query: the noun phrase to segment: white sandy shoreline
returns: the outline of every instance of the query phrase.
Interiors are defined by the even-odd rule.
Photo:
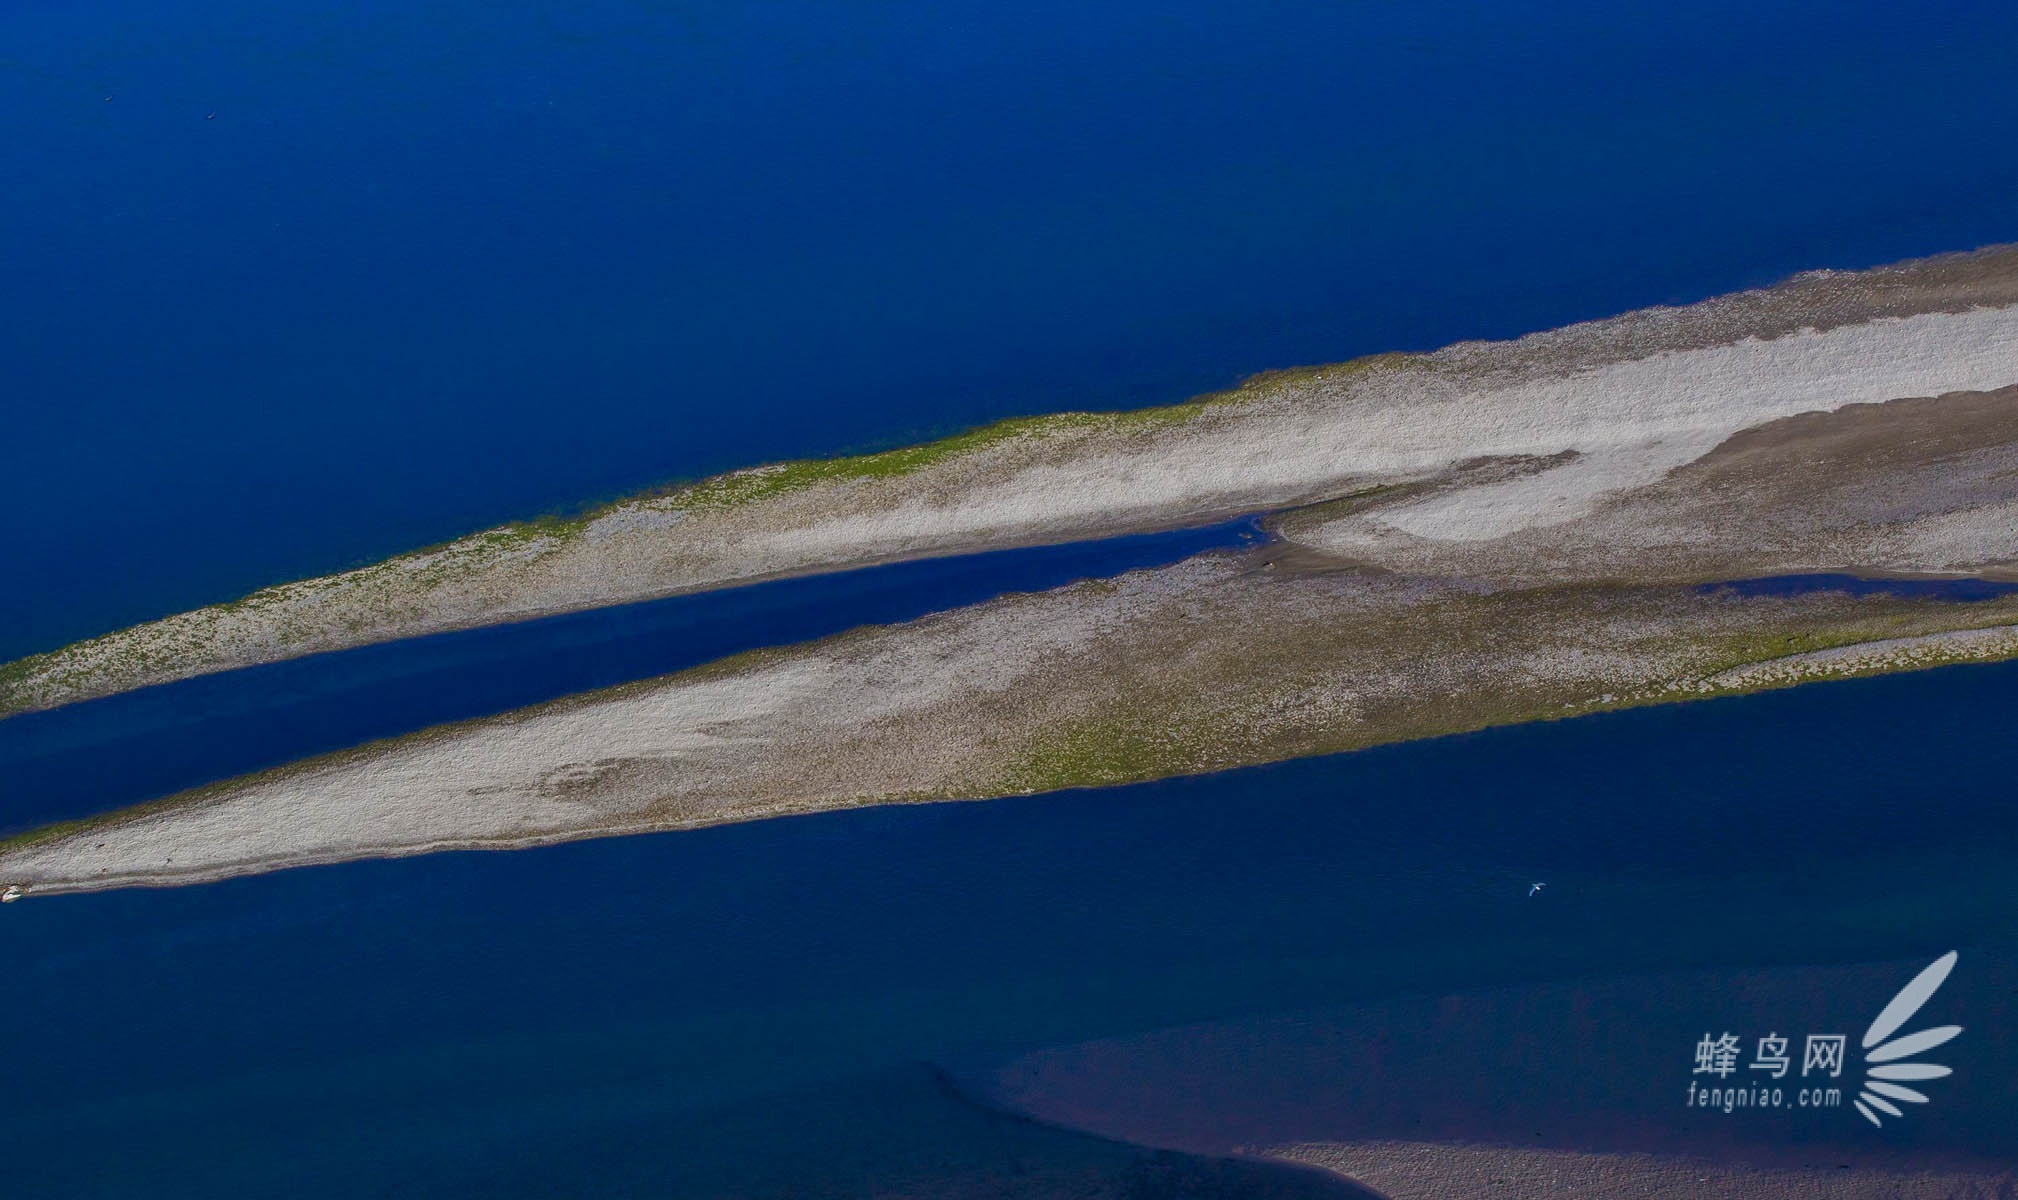
[[[842,634],[299,763],[0,846],[0,881],[31,893],[193,881],[297,865],[473,846],[503,847],[875,804],[988,797],[1188,774],[1583,712],[2018,654],[2018,595],[1965,604],[1881,594],[1743,595],[1699,583],[1801,573],[2008,576],[2018,569],[2018,249],[1804,283],[1522,339],[1294,376],[1167,419],[1089,418],[1015,433],[895,472],[823,479],[718,505],[671,498],[613,511],[579,529],[297,585],[262,604],[145,627],[15,672],[14,697],[30,707],[257,659],[495,619],[518,607],[690,584],[698,577],[1168,526],[1214,511],[1300,502],[1271,522],[1277,542]],[[1926,311],[1902,311],[1892,291],[1913,280]]]
[[[0,881],[36,897],[128,887],[182,887],[282,869],[461,850],[514,850],[578,840],[767,820],[874,804],[957,802],[1035,790],[1014,774],[988,776],[995,756],[940,737],[901,737],[874,752],[867,784],[851,784],[819,763],[895,718],[916,732],[973,703],[973,672],[865,703],[862,682],[886,677],[892,660],[873,654],[784,666],[800,683],[760,672],[690,685],[626,684],[614,699],[592,694],[325,756],[83,823],[76,831],[29,843],[0,844]],[[1562,678],[1513,718],[1456,719],[1449,731],[1791,686],[1801,683],[2018,657],[2018,608],[2010,625],[1878,641],[1869,655],[1795,655],[1761,664],[1766,673],[1673,678],[1691,652],[1641,663],[1586,654],[1565,661],[1560,652],[1475,667],[1532,679],[1541,670]],[[1260,692],[1265,732],[1359,726],[1365,746],[1422,734],[1388,728],[1359,701],[1302,694],[1285,710],[1279,688]],[[1141,777],[1212,770],[1282,755],[1256,754],[1147,769]],[[1017,672],[1003,680],[1010,695],[1045,683]],[[644,714],[669,703],[696,715],[672,722]],[[869,635],[870,644],[907,642],[898,628]],[[1643,672],[1638,686],[1618,682],[1630,669]],[[1579,696],[1559,711],[1547,696]],[[655,749],[639,730],[663,730]],[[850,713],[837,730],[825,714]],[[1103,783],[1103,779],[1063,780],[1066,786]],[[943,653],[944,638],[922,652]]]
[[[1481,460],[1532,461],[1542,467],[1391,507],[1371,519],[1310,535],[1322,549],[1379,560],[1453,554],[1593,516],[1612,495],[1659,480],[1741,430],[1797,414],[2018,384],[2018,250],[1996,249],[1860,273],[1821,273],[1680,309],[1653,309],[1515,340],[1267,376],[1207,404],[1144,414],[1067,414],[846,464],[797,464],[744,471],[664,496],[622,502],[582,522],[497,530],[344,574],[267,589],[240,602],[184,613],[0,668],[0,713],[38,709],[167,680],[325,650],[803,573],[1021,544],[1109,536],[1324,500],[1371,487],[1426,484]],[[1946,566],[1967,570],[1971,557],[1963,545]]]

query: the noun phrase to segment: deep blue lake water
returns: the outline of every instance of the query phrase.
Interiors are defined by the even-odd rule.
[[[1264,368],[1534,330],[1655,302],[1692,299],[1816,266],[1849,267],[2018,237],[2018,8],[2002,0],[1621,5],[1590,0],[1404,0],[1308,5],[1216,0],[1112,3],[729,3],[722,0],[283,0],[30,0],[0,7],[4,284],[0,284],[0,659],[517,518],[752,461],[890,444],[1016,412],[1172,400]]]
[[[1646,6],[1528,0],[813,5],[808,3],[36,0],[1,7],[0,346],[0,658],[529,515],[758,460],[886,446],[1014,413],[1173,400],[1265,368],[1512,334],[1775,279],[2018,238],[2018,7],[1995,0]],[[1185,1021],[1408,992],[1697,965],[1867,960],[2018,941],[2012,894],[2018,666],[1962,668],[1511,730],[1199,779],[986,804],[856,812],[667,836],[313,869],[198,888],[31,901],[0,910],[0,1165],[24,1196],[674,1195],[848,1190],[907,1137],[927,1165],[990,1139],[933,1107],[924,1066]],[[827,619],[888,620],[1084,567],[1063,557],[1018,561],[1007,577],[929,566],[374,650],[7,723],[5,823],[69,812],[633,669],[828,628]]]
[[[187,889],[31,900],[0,911],[7,1119],[0,1121],[0,1158],[22,1195],[699,1195],[843,1189],[829,1173],[931,1116],[913,1095],[887,1085],[911,1063],[975,1061],[1026,1047],[1240,1013],[1273,1012],[1381,995],[1715,965],[1834,962],[2018,946],[2018,663],[1814,686],[1778,693],[1516,728],[1223,775],[998,802],[855,812],[513,852],[331,866]],[[2010,1139],[2006,1113],[1967,1110],[1950,1096],[1916,1131]],[[2008,1014],[1978,1010],[1968,1016],[1979,1060],[1985,1023]],[[1984,1078],[2008,1078],[2017,1063],[1973,1062]],[[1529,880],[1548,879],[1547,903],[1525,896]]]
[[[1034,591],[1176,561],[1204,551],[1257,545],[1264,537],[1257,517],[1196,528],[950,557],[776,581],[359,648],[207,676],[0,721],[0,835],[107,811],[191,787],[341,748],[675,671],[754,648],[806,641],[864,625],[895,623],[1017,591]]]

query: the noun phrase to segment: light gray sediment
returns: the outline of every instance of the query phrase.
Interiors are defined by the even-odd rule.
[[[1203,771],[1526,720],[2018,653],[2018,596],[1968,604],[1886,595],[1743,596],[1699,587],[1706,581],[1810,571],[2012,576],[2018,547],[2018,254],[2002,251],[1852,276],[1809,277],[1772,290],[1489,345],[1281,377],[1170,420],[1061,422],[983,442],[901,473],[856,475],[717,505],[692,493],[618,507],[566,538],[450,551],[277,592],[268,604],[132,630],[15,673],[13,704],[25,708],[255,658],[685,586],[738,571],[795,569],[1041,537],[1105,533],[1296,500],[1278,543],[856,632],[305,762],[85,824],[0,844],[0,881],[35,893],[191,881],[287,866],[459,846],[508,846],[879,803],[978,798]],[[114,666],[144,647],[144,667]]]
[[[1409,538],[1455,550],[1598,515],[1618,495],[1661,479],[1746,428],[1846,406],[2018,385],[2018,249],[1995,248],[1862,272],[1824,272],[1686,307],[1652,309],[1516,339],[1260,376],[1238,390],[1175,409],[1030,418],[927,446],[854,460],[764,467],[617,504],[581,520],[501,528],[352,572],[265,589],[240,601],[172,616],[0,667],[0,713],[34,710],[199,674],[368,643],[644,599],[770,577],[1013,545],[1100,537],[1324,500],[1375,486],[1438,484],[1438,494],[1319,539],[1333,551],[1406,559]],[[1493,486],[1445,487],[1478,459],[1530,464],[1532,471]]]

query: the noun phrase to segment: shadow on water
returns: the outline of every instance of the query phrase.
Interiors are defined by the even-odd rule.
[[[1202,527],[900,563],[764,583],[376,645],[201,677],[0,721],[0,835],[52,821],[79,818],[304,757],[679,670],[746,650],[817,639],[863,625],[896,623],[1015,592],[1034,591],[1177,561],[1202,552],[1253,545],[1265,539],[1258,518],[1243,518]]]

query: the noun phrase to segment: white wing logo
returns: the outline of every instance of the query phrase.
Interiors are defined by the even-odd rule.
[[[1953,950],[1926,967],[1894,997],[1873,1022],[1862,1038],[1866,1064],[1864,1089],[1853,1102],[1858,1111],[1875,1126],[1883,1127],[1879,1112],[1898,1119],[1905,1113],[1894,1101],[1923,1105],[1930,1098],[1905,1084],[1939,1079],[1952,1073],[1948,1066],[1931,1063],[1902,1061],[1946,1043],[1964,1031],[1956,1025],[1934,1027],[1893,1039],[1892,1035],[1907,1023],[1944,983],[1959,957]]]

